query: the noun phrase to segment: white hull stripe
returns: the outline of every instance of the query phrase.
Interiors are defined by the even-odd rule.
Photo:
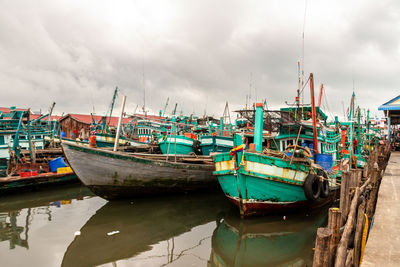
[[[188,140],[184,139],[176,138],[176,143],[179,144],[183,144],[192,146],[193,145],[193,141],[192,140]],[[166,144],[171,143],[171,144],[175,143],[175,138],[168,138],[164,141]]]
[[[254,162],[249,161],[245,161],[244,168],[247,171],[268,176],[273,176],[287,179],[299,182],[304,182],[308,174],[302,171],[297,171],[285,168]],[[215,171],[225,171],[229,170],[233,171],[234,167],[234,163],[232,159],[228,161],[224,161],[215,163]]]

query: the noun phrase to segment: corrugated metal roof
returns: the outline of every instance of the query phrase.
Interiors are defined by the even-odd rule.
[[[400,110],[400,95],[396,97],[387,102],[382,105],[378,107],[378,110]]]
[[[74,114],[70,113],[63,116],[63,117],[59,119],[60,121],[66,119],[64,118],[70,117],[82,123],[89,124],[91,124],[92,123],[92,115],[82,114]],[[110,124],[110,126],[117,126],[118,124],[118,117],[111,117]],[[93,117],[95,121],[101,121],[102,117],[103,116],[95,115]],[[122,118],[122,123],[124,124],[129,122],[132,120],[129,118]],[[107,117],[107,123],[108,121],[109,117],[108,119]]]

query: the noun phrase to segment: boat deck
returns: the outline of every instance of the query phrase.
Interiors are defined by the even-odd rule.
[[[400,266],[400,207],[399,203],[400,199],[400,152],[392,152],[384,175],[380,187],[374,219],[373,225],[366,246],[363,259],[361,266]]]

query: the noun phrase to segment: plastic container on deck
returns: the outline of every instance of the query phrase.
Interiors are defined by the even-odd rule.
[[[57,172],[57,169],[60,168],[67,167],[67,165],[64,161],[62,157],[59,157],[50,161],[49,162],[49,167],[51,172]]]
[[[72,169],[69,167],[62,167],[57,169],[57,174],[67,173],[72,172]]]
[[[29,177],[36,176],[38,175],[38,171],[36,170],[25,170],[21,172],[20,171],[20,176],[21,178],[25,177]]]
[[[333,159],[331,154],[317,154],[316,161],[316,163],[320,165],[322,167],[327,171],[330,172],[332,169],[332,165]]]

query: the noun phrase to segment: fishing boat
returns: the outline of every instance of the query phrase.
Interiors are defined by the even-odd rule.
[[[44,172],[33,171],[28,169],[22,172],[18,175],[4,177],[0,178],[0,193],[3,194],[16,193],[20,193],[23,191],[34,190],[46,188],[50,186],[57,186],[65,184],[75,183],[79,182],[76,176],[73,171],[69,169],[69,170],[61,172],[52,172],[48,171]]]
[[[58,122],[49,119],[55,104],[54,102],[48,115],[38,115],[35,119],[31,120],[34,115],[28,110],[18,110],[15,108],[11,108],[9,113],[5,114],[0,114],[0,138],[3,142],[0,148],[0,153],[4,163],[5,170],[0,180],[0,190],[1,194],[15,193],[35,189],[40,189],[44,187],[69,183],[79,182],[72,170],[66,165],[62,158],[62,152],[61,147],[57,146],[54,142],[49,142],[52,138],[56,138]],[[43,120],[48,116],[49,120]]]
[[[214,135],[207,135],[205,136],[201,136],[200,140],[202,153],[204,155],[210,155],[210,153],[226,152],[230,151],[233,147],[233,137],[220,136]]]
[[[194,144],[196,140],[192,138],[188,137],[184,135],[168,135],[166,136],[161,138],[158,142],[162,154],[171,154],[188,155],[192,153],[194,153]]]
[[[230,115],[225,115],[226,112],[224,112],[224,117],[220,117],[219,127],[219,131],[211,130],[211,126],[208,127],[209,131],[209,135],[200,135],[199,140],[201,143],[201,150],[203,155],[210,155],[210,153],[217,153],[226,152],[230,151],[233,147],[233,139],[232,134],[233,128],[231,124],[225,125],[224,118]],[[227,110],[227,105],[226,108]]]
[[[0,110],[0,176],[6,176],[6,172],[8,167],[8,163],[13,155],[20,157],[20,151],[25,150],[29,151],[30,155],[36,150],[41,150],[45,148],[45,137],[54,135],[57,127],[57,122],[48,120],[44,121],[43,119],[52,114],[50,113],[32,120],[30,116],[33,116],[29,110],[16,109],[15,107],[11,107],[7,113],[2,113]]]
[[[256,104],[254,135],[254,151],[245,151],[242,135],[236,134],[234,138],[234,147],[231,152],[214,155],[215,170],[214,174],[218,176],[218,180],[224,193],[234,204],[238,206],[242,217],[254,215],[285,211],[302,207],[319,207],[333,200],[336,187],[336,175],[330,175],[319,165],[312,161],[313,155],[309,149],[299,146],[297,140],[283,151],[277,151],[263,150],[263,124],[264,112],[262,103]],[[318,147],[315,107],[314,104],[312,108],[313,126],[313,134],[314,148]],[[310,75],[310,86],[313,93],[313,82],[312,75]],[[314,157],[317,153],[317,149],[314,149]]]
[[[216,177],[212,175],[213,166],[211,157],[182,155],[165,155],[133,153],[106,150],[97,148],[85,147],[74,144],[67,143],[63,143],[62,146],[64,153],[71,167],[83,184],[93,191],[96,195],[109,200],[170,193],[200,191],[218,188],[218,183]]]

